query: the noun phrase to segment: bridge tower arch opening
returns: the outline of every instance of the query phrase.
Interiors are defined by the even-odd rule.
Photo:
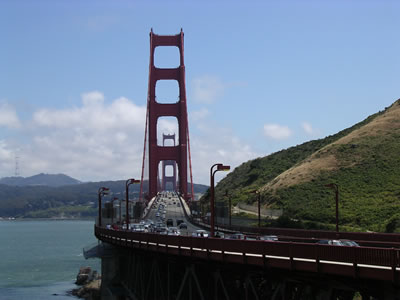
[[[142,200],[145,193],[148,199],[153,198],[170,180],[175,182],[174,188],[184,199],[189,200],[193,195],[193,184],[191,166],[190,148],[188,122],[187,109],[185,79],[184,50],[184,36],[183,31],[176,35],[156,35],[151,29],[150,36],[150,51],[149,74],[145,141],[143,159],[142,176],[140,194]],[[173,146],[162,146],[157,144],[157,122],[160,117],[175,117],[178,121],[177,144]],[[179,66],[175,68],[160,68],[155,66],[154,61],[156,47],[172,47],[170,46],[179,48]],[[166,103],[162,100],[164,95],[157,95],[156,90],[157,82],[175,80],[178,84],[179,95],[177,97],[178,101],[173,103]],[[144,171],[146,160],[148,163],[148,192],[144,193]],[[164,175],[165,169],[171,165],[174,167],[173,175],[171,179]],[[188,189],[188,172],[190,175],[190,184],[191,190]],[[159,175],[159,164],[162,163],[161,171],[163,173]]]
[[[165,160],[163,161],[162,162],[162,190],[166,191],[167,190],[177,191],[177,174],[176,161],[172,160]],[[163,147],[174,147],[176,146],[175,141],[175,134],[163,134]],[[172,141],[173,146],[166,146],[166,141],[169,141],[168,140]]]

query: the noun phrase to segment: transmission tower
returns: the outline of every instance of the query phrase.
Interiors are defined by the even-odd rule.
[[[19,177],[20,173],[19,172],[19,157],[17,153],[15,153],[15,177]]]

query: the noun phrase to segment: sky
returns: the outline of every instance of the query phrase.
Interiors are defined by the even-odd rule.
[[[118,180],[141,177],[149,67],[149,31],[162,35],[176,35],[183,29],[186,76],[186,90],[193,175],[194,183],[209,184],[210,165],[223,162],[233,169],[246,161],[312,140],[334,134],[389,106],[400,97],[400,38],[400,1],[207,1],[90,1],[58,0],[44,1],[0,0],[0,177],[19,175],[26,177],[41,173],[57,174],[63,173],[82,181]],[[155,64],[159,67],[176,67],[180,58],[176,46],[156,49]],[[178,84],[170,82],[157,85],[156,94],[162,102],[176,102]],[[176,118],[161,118],[158,123],[158,133],[174,133],[177,129]],[[217,181],[227,174],[219,171],[216,176]]]

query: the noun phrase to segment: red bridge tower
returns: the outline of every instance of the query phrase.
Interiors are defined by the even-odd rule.
[[[187,110],[185,80],[184,51],[184,35],[182,31],[177,35],[156,35],[151,29],[150,36],[150,52],[149,75],[148,91],[147,112],[145,142],[145,148],[143,161],[141,195],[143,191],[143,182],[146,146],[146,140],[148,137],[148,161],[149,173],[148,198],[150,199],[156,195],[158,191],[159,165],[161,161],[175,161],[178,169],[178,188],[180,193],[186,200],[192,197],[188,192],[188,178],[187,174],[188,166],[188,151],[190,159],[190,153]],[[161,146],[157,145],[157,124],[158,118],[167,116],[176,117],[178,121],[178,145],[170,146]],[[178,47],[180,54],[180,62],[178,68],[157,68],[154,64],[154,59],[155,47],[174,46]],[[179,100],[175,103],[157,103],[156,98],[160,99],[163,95],[156,95],[156,83],[161,80],[177,80],[179,87]],[[193,186],[191,172],[191,163],[189,158],[190,175],[191,179],[192,193],[193,195]]]

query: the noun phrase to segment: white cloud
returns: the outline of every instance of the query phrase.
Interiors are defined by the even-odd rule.
[[[204,75],[204,76],[193,79],[192,83],[193,95],[193,100],[197,102],[204,103],[208,104],[213,102],[223,95],[225,89],[225,85],[223,83],[218,77],[214,76]]]
[[[270,138],[280,140],[289,138],[292,134],[291,130],[286,126],[282,126],[277,124],[265,124],[264,127],[264,135]]]
[[[15,109],[11,105],[4,101],[5,102],[0,102],[0,127],[6,127],[12,129],[20,128],[21,124],[21,123],[18,117]]]
[[[146,109],[145,105],[139,106],[129,99],[122,97],[108,102],[102,93],[96,91],[81,95],[81,105],[64,109],[54,109],[42,108],[33,113],[31,121],[22,123],[19,132],[23,133],[23,140],[17,144],[7,139],[0,141],[0,177],[9,176],[14,173],[15,157],[13,149],[19,148],[20,166],[20,175],[29,176],[41,173],[63,173],[84,181],[114,180],[132,177],[137,179],[141,176]],[[203,109],[196,113],[201,123],[201,127],[196,126],[195,134],[190,135],[193,178],[195,183],[209,184],[209,169],[213,163],[220,162],[231,166],[231,170],[242,163],[260,155],[253,152],[250,146],[244,143],[229,129],[221,128],[207,120],[208,111]],[[176,118],[168,117],[159,118],[158,132],[178,135],[178,126]],[[218,172],[215,179],[218,181],[225,176],[227,172]]]
[[[0,140],[0,161],[6,161],[12,159],[14,159],[14,156],[12,150],[11,150],[5,140]]]
[[[81,95],[83,104],[88,107],[93,106],[100,105],[104,103],[104,96],[101,92],[97,91],[91,91],[93,92],[84,93]]]
[[[146,111],[146,106],[138,106],[129,99],[122,97],[106,103],[103,93],[96,91],[82,94],[82,106],[64,109],[40,109],[34,113],[30,125],[29,134],[32,134],[30,143],[21,149],[21,157],[30,157],[21,163],[21,175],[28,176],[42,172],[49,173],[64,173],[81,180],[90,180],[123,179],[129,177],[140,178],[143,147],[143,139]]]
[[[82,94],[82,100],[83,106],[78,108],[59,110],[42,109],[34,113],[33,118],[34,123],[38,126],[45,126],[55,128],[68,128],[102,130],[122,128],[136,128],[139,126],[143,127],[145,119],[145,107],[139,107],[126,98],[122,97],[115,100],[109,105],[104,105],[104,97],[101,93],[97,92]]]
[[[205,118],[210,114],[208,110],[204,108],[200,109],[202,110],[194,111],[192,111],[189,116],[189,120],[194,122],[199,121]]]
[[[308,122],[302,122],[302,124],[301,125],[303,129],[306,133],[308,135],[314,136],[319,134],[320,133],[319,130],[313,128],[311,124]]]
[[[192,136],[190,138],[191,145],[194,183],[195,182],[209,185],[210,181],[209,175],[211,166],[216,163],[222,163],[226,165],[230,165],[232,170],[244,162],[260,156],[253,151],[250,146],[244,143],[231,132],[233,131],[218,127],[213,124],[207,123],[209,124],[203,124],[200,135]],[[218,172],[216,175],[216,182],[228,174],[226,172]]]

